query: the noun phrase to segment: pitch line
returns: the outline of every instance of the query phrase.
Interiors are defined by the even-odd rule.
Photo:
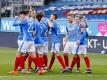
[[[83,76],[87,77],[85,76],[89,77],[87,76],[91,76],[96,77],[94,76],[99,77],[106,77],[107,75],[45,75],[41,76],[43,75],[39,76],[40,75],[36,76],[30,76],[32,75],[28,76],[23,76],[25,75],[21,76],[15,76],[11,75],[13,76],[8,75],[10,76],[0,76],[1,77],[50,77],[55,76],[53,77],[57,76],[55,77],[60,76],[65,77],[66,76],[70,76],[68,77],[73,76],[78,76],[76,77]]]

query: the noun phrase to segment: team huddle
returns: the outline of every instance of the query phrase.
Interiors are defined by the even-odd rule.
[[[80,72],[80,54],[82,54],[86,65],[86,73],[91,73],[90,62],[89,58],[88,58],[86,49],[87,47],[87,35],[88,37],[87,30],[88,26],[86,21],[86,17],[84,15],[83,17],[79,15],[73,15],[72,13],[68,13],[67,15],[67,19],[68,23],[66,27],[66,35],[65,35],[63,47],[64,47],[63,53],[64,53],[62,58],[62,55],[60,53],[61,33],[57,20],[57,14],[53,13],[51,14],[49,19],[48,19],[44,17],[44,12],[42,11],[38,11],[37,14],[35,10],[30,10],[32,11],[21,11],[19,17],[15,19],[15,20],[13,24],[14,27],[20,27],[20,32],[18,38],[18,50],[16,54],[15,62],[14,66],[14,70],[7,73],[13,74],[17,74],[19,70],[20,71],[23,73],[25,73],[29,74],[33,71],[38,74],[40,75],[50,71],[53,69],[51,69],[55,60],[55,56],[56,57],[61,65],[61,69],[60,69],[62,73],[68,72],[72,72],[74,65],[77,65],[77,72]],[[52,42],[51,53],[50,62],[48,59],[48,46],[49,42],[48,39],[50,33],[52,37]],[[70,65],[68,55],[70,53],[74,54],[73,55],[72,60]],[[26,70],[25,68],[25,63],[27,59],[28,61],[28,66]],[[31,67],[32,63],[34,63],[35,67],[33,70],[32,65]],[[83,18],[83,22],[82,20]]]

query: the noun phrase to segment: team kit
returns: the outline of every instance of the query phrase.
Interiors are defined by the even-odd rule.
[[[19,17],[15,18],[13,25],[15,27],[19,27],[20,29],[20,30],[17,42],[18,44],[18,49],[15,57],[14,64],[14,69],[11,71],[10,71],[6,73],[13,74],[18,74],[19,70],[22,73],[29,74],[33,71],[39,75],[45,74],[46,73],[52,71],[52,67],[56,57],[58,60],[58,62],[62,65],[60,66],[59,67],[61,72],[63,73],[70,72],[72,73],[72,71],[75,65],[77,65],[77,67],[76,72],[80,72],[80,55],[82,55],[85,62],[86,68],[84,72],[87,73],[91,73],[90,61],[87,55],[87,40],[88,32],[87,34],[88,25],[85,16],[78,15],[73,15],[73,14],[69,12],[66,17],[68,24],[67,22],[66,29],[66,34],[64,38],[64,42],[63,47],[64,47],[63,54],[61,54],[60,50],[61,36],[61,32],[58,24],[57,17],[58,17],[56,13],[53,13],[51,14],[49,19],[45,18],[44,13],[43,11],[38,11],[32,10],[28,11],[30,10],[20,11]],[[52,44],[50,58],[49,60],[48,56],[49,53],[48,48],[48,41],[49,33],[51,34],[52,38]],[[72,53],[72,57],[71,64],[69,64],[69,53]],[[27,68],[25,68],[25,62],[28,61]],[[34,64],[34,68],[32,68],[32,63]]]

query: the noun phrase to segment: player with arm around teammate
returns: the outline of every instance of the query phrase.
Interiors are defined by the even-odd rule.
[[[13,24],[15,26],[19,26],[20,28],[20,32],[18,38],[18,52],[17,52],[14,66],[14,70],[7,73],[16,74],[17,74],[17,70],[19,65],[20,67],[20,64],[23,69],[22,69],[24,72],[25,68],[24,70],[24,65],[21,64],[21,60],[24,60],[25,56],[23,52],[20,51],[20,50],[22,46],[24,35],[24,33],[22,27],[24,26],[25,22],[26,21],[24,21],[26,16],[26,12],[25,11],[21,11],[20,14],[19,18],[17,18]],[[17,21],[17,19],[18,19],[18,20]]]
[[[60,46],[61,36],[60,38],[61,35],[59,27],[56,20],[57,18],[57,14],[53,13],[52,15],[51,13],[49,24],[49,28],[51,28],[52,32],[52,45],[51,52],[52,54],[49,66],[48,67],[49,70],[51,70],[51,68],[54,62],[55,58],[55,56],[56,56],[62,67],[62,72],[68,71],[67,70],[67,69],[64,61],[62,57],[59,53]]]
[[[37,74],[43,74],[44,72],[41,65],[38,63],[40,63],[40,61],[35,54],[34,40],[33,35],[33,28],[35,25],[35,23],[31,20],[30,20],[27,12],[24,12],[23,16],[24,14],[23,24],[22,25],[24,26],[21,27],[23,31],[23,41],[19,50],[20,53],[22,53],[24,54],[21,54],[20,59],[20,64],[23,65],[24,65],[25,61],[24,60],[24,56],[22,56],[26,54],[26,52],[30,53],[28,54],[31,55],[35,63],[35,64],[39,64],[39,65],[40,67],[40,72]],[[25,71],[23,66],[23,70],[22,73],[24,70],[24,73],[31,73],[29,71]],[[12,73],[11,71],[10,73]]]
[[[47,55],[48,51],[48,19],[44,17],[45,15],[43,11],[39,11],[42,15],[43,13],[43,16],[41,20],[41,25],[43,26],[43,30],[42,37],[44,41],[44,55],[43,53],[44,65],[46,69],[47,67],[48,59]]]
[[[37,19],[35,29],[35,33],[34,31],[35,36],[34,40],[36,52],[38,55],[38,57],[40,61],[40,63],[42,66],[43,68],[44,62],[44,57],[43,59],[44,53],[44,33],[43,35],[44,31],[44,27],[47,27],[43,24],[45,23],[42,23],[42,19],[44,15],[42,14],[44,13],[38,12],[37,13]],[[38,70],[35,70],[35,72],[38,72]],[[40,68],[39,65],[38,67]]]
[[[67,67],[69,67],[69,59],[68,54],[72,51],[70,50],[66,52],[64,52],[64,60]],[[73,24],[74,16],[72,13],[67,13],[67,16],[68,24],[71,25]],[[64,38],[64,49],[65,47],[66,46],[70,44],[67,44],[67,41],[68,37],[67,39],[68,36],[67,32],[66,34]],[[68,33],[68,29],[66,27],[66,33],[67,31]],[[70,46],[69,45],[69,47],[70,47]]]
[[[80,51],[80,54],[78,54],[78,57],[81,53],[83,55],[86,66],[86,71],[84,72],[88,73],[91,73],[90,62],[90,61],[87,55],[87,38],[88,34],[86,29],[88,28],[88,25],[86,21],[86,17],[84,15],[83,17],[80,15],[76,15],[75,17],[75,21],[78,25],[79,24],[81,30],[81,34],[80,45],[78,50]],[[78,70],[80,66],[80,58],[79,60],[77,56],[77,66]],[[82,20],[83,18],[84,23],[83,25]],[[79,65],[79,66],[78,67],[78,65]]]
[[[73,21],[71,24],[71,19],[72,19],[70,15],[71,15],[71,13],[67,16],[68,24],[66,28],[67,34],[67,40],[66,38],[67,41],[64,48],[64,53],[69,53],[71,51],[73,55],[72,62],[69,68],[69,71],[73,71],[72,70],[77,61],[77,53],[80,53],[78,52],[80,51],[76,52],[78,45],[80,45],[80,41],[81,35],[80,27],[77,25],[78,24]]]

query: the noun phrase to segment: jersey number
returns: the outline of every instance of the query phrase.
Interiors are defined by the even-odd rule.
[[[30,23],[29,24],[28,32],[33,32],[33,25],[34,24]]]

